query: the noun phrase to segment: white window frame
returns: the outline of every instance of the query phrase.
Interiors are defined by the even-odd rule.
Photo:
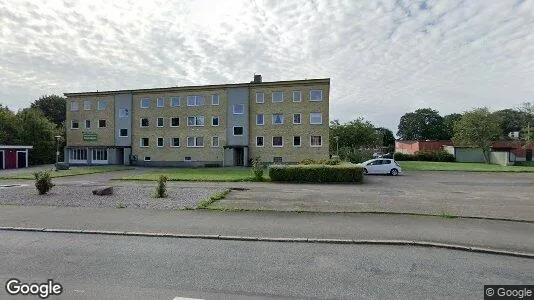
[[[272,114],[272,125],[283,125],[284,123],[284,114]],[[275,123],[275,116],[276,116],[279,115],[281,116],[281,123]]]
[[[211,126],[215,126],[215,127],[220,125],[220,117],[218,116],[212,116],[211,121]],[[217,125],[214,125],[214,120],[217,119]]]
[[[164,119],[166,118],[162,117],[157,117],[156,123],[156,127],[161,128],[165,127],[164,126],[165,121]],[[159,120],[162,120],[161,125],[162,123],[161,127],[159,124]]]
[[[184,162],[191,162],[192,161],[192,157],[190,156],[185,156],[184,158]],[[186,158],[190,157],[189,158],[189,159]]]
[[[283,91],[274,91],[271,93],[272,103],[283,103],[284,98],[284,94]],[[281,94],[281,101],[275,101],[275,94]]]
[[[292,96],[293,103],[294,102],[301,102],[302,100],[302,94],[300,90],[296,91],[293,91]],[[295,95],[297,94],[299,95],[298,100],[296,100]]]
[[[157,143],[156,144],[158,148],[160,148],[164,147],[164,140],[166,140],[162,137],[157,137],[156,139]],[[159,142],[162,141],[162,145],[160,146]]]
[[[309,123],[313,125],[319,125],[323,124],[322,117],[322,113],[318,112],[314,112],[310,113],[310,116]],[[319,115],[321,120],[320,120],[319,124],[318,122],[312,122],[312,117],[313,115],[317,115],[317,114]]]
[[[203,137],[195,136],[197,137],[192,136],[188,136],[186,139],[186,147],[189,148],[203,148],[204,146],[204,142]],[[198,146],[198,138],[202,138],[203,141],[202,146]],[[194,145],[192,146],[189,145],[189,139],[192,138],[194,142]]]
[[[188,96],[187,97],[187,106],[193,107],[196,106],[203,106],[205,101],[204,96],[198,95],[190,95]],[[190,104],[190,99],[193,100],[194,103]]]
[[[265,116],[262,112],[262,114],[256,114],[256,125],[263,126],[265,123]],[[258,121],[258,117],[261,116],[262,116],[262,121],[260,124]]]
[[[151,156],[144,156],[144,161],[146,162],[150,162],[151,160]]]
[[[310,147],[322,147],[323,145],[322,140],[322,136],[320,135],[316,136],[310,136]],[[312,138],[314,137],[320,137],[321,144],[319,145],[312,145]]]
[[[283,157],[281,156],[277,156],[273,157],[273,163],[276,164],[282,164],[283,162]],[[280,161],[278,162],[277,163],[276,158],[280,158]]]
[[[119,131],[119,137],[123,138],[125,137],[129,137],[128,130],[127,128],[120,128]],[[121,136],[121,130],[123,130],[123,129],[127,131],[127,135],[123,136],[122,134]]]
[[[211,97],[211,101],[212,105],[220,105],[220,98],[218,94],[212,94]]]
[[[91,120],[87,120],[87,118],[84,123],[85,123],[84,126],[85,124],[85,129],[91,129],[92,128],[91,124]],[[87,126],[87,122],[89,121],[89,126]]]
[[[178,117],[170,117],[169,120],[169,127],[174,128],[179,127],[180,125],[180,118]],[[173,119],[178,119],[178,125],[173,125],[172,123]]]
[[[211,147],[219,147],[220,143],[219,137],[217,136],[212,136],[211,143]],[[215,146],[214,142],[215,138],[217,140],[217,144]]]
[[[181,106],[181,101],[180,96],[171,96],[170,99],[170,103],[169,101],[170,107],[177,107]],[[177,105],[173,105],[173,101],[175,100],[177,101]]]
[[[94,148],[91,152],[92,152],[91,157],[92,155],[92,163],[99,164],[107,164],[108,162],[109,157],[107,149],[98,148]],[[98,156],[102,156],[101,157],[105,156],[106,159],[102,159],[98,159]]]
[[[161,108],[165,107],[165,104],[164,97],[157,97],[156,100],[156,107]],[[161,100],[161,104],[160,106],[160,102]]]
[[[69,149],[68,153],[70,162],[87,162],[87,158],[88,152],[87,148],[77,148],[73,149]]]
[[[140,108],[145,109],[150,108],[151,100],[151,98],[148,98],[144,97],[146,98],[141,98],[140,101]],[[143,103],[145,100],[148,101],[148,105],[146,106],[147,107],[143,106]]]
[[[245,105],[243,104],[239,104],[240,103],[236,104],[233,104],[232,108],[234,116],[235,115],[241,115],[245,113]],[[242,112],[236,112],[236,107],[243,107]]]
[[[79,103],[76,101],[71,101],[70,104],[70,110],[73,111],[79,111]]]
[[[273,136],[272,139],[272,147],[278,148],[282,148],[284,145],[284,141],[283,136]],[[282,142],[282,144],[280,145],[276,145],[274,144],[274,140],[276,137],[280,137]]]
[[[143,118],[144,117],[140,118],[140,128],[146,128],[150,127],[150,118],[145,118],[147,117]],[[148,120],[148,124],[147,126],[143,126],[142,123],[143,119],[147,119]]]
[[[264,147],[265,145],[265,140],[264,136],[257,136],[256,135],[255,140],[256,147]],[[262,138],[262,145],[258,145],[258,138]]]
[[[85,111],[88,111],[92,109],[92,104],[90,100],[84,100],[83,102],[83,106]]]
[[[256,92],[256,103],[261,104],[263,104],[265,100],[265,93],[263,92]],[[259,99],[260,99],[260,98],[257,96],[261,95],[261,102]]]
[[[203,127],[205,124],[205,120],[204,116],[188,116],[187,119],[187,126],[190,127]],[[190,125],[189,122],[189,118],[194,118],[195,123],[194,125]],[[197,125],[198,122],[197,122],[201,117],[203,121],[202,124],[203,125]]]
[[[244,134],[244,126],[233,126],[232,132],[233,136],[243,136]],[[235,128],[242,128],[242,134],[240,135],[236,135],[235,132]]]
[[[97,101],[97,110],[100,110],[101,111],[106,109],[107,107],[107,100],[103,99],[101,99]],[[101,105],[103,102],[104,107],[102,108],[101,109]]]
[[[319,90],[321,89],[317,90],[310,90],[309,95],[309,101],[318,102],[323,101],[323,90]],[[313,100],[312,97],[312,93],[314,92],[320,92],[321,97],[320,98],[319,100]]]
[[[80,125],[78,120],[73,120],[71,120],[71,128],[72,130],[76,130],[80,129]],[[79,125],[75,128],[74,129],[73,124],[75,121],[77,121],[75,122]]]
[[[169,143],[170,147],[172,148],[176,148],[180,147],[180,138],[178,137],[171,137]],[[178,146],[175,146],[174,143],[174,139],[178,139]]]
[[[98,128],[107,128],[107,120],[105,119],[99,119],[98,122]],[[100,121],[104,121],[106,126],[100,126]]]
[[[140,148],[148,148],[150,145],[150,139],[147,137],[141,137],[140,140]],[[143,139],[147,139],[147,146],[144,146],[143,143]]]
[[[302,145],[302,136],[293,136],[293,147],[301,147]],[[299,145],[295,145],[295,137],[299,137],[299,143],[300,141]]]
[[[302,124],[302,113],[293,113],[292,123],[298,125]],[[297,122],[299,123],[295,122],[295,115],[299,115],[299,122]]]

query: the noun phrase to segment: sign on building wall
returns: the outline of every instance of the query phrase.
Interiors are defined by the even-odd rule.
[[[96,141],[97,139],[97,134],[95,133],[84,133],[83,136],[83,140],[86,141]]]

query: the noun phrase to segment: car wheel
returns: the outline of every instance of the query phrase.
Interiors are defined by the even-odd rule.
[[[392,170],[391,168],[390,174],[393,176],[397,176],[398,174],[398,170],[394,168]]]
[[[368,170],[365,168],[364,167],[363,172],[364,174],[368,174]]]

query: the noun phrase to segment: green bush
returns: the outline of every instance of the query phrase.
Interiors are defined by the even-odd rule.
[[[263,181],[263,177],[264,171],[263,163],[260,157],[255,157],[252,161],[252,169],[255,181]]]
[[[533,166],[534,168],[534,161],[516,161],[518,162],[514,162],[514,166]]]
[[[166,183],[168,179],[166,176],[162,175],[158,177],[155,196],[157,198],[165,198],[168,196],[166,192]]]
[[[315,183],[336,182],[348,182],[359,183],[363,182],[363,169],[361,166],[353,165],[319,165],[316,164],[312,165],[273,165],[268,168],[269,175],[272,181],[295,182],[311,182]]]
[[[54,185],[52,182],[50,172],[48,171],[43,171],[39,172],[35,172],[34,174],[35,180],[35,185],[37,190],[40,195],[43,195],[47,193],[51,190]]]
[[[339,158],[327,159],[318,159],[320,160],[313,159],[307,158],[309,159],[305,159],[300,162],[299,161],[299,165],[338,165],[342,162],[341,161]]]
[[[414,154],[406,154],[398,152],[395,152],[393,158],[398,161],[423,161],[446,162],[454,162],[455,160],[454,156],[446,151],[443,150],[439,151],[419,151]]]

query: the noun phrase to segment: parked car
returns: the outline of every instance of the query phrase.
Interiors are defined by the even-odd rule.
[[[360,164],[364,169],[364,174],[389,174],[395,176],[403,172],[400,166],[396,161],[392,159],[387,159],[379,158],[377,159],[372,159],[364,162]]]

